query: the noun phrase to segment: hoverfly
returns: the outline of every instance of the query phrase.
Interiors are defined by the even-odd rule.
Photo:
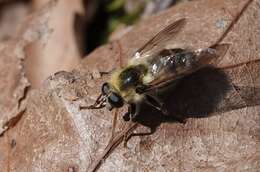
[[[167,111],[164,107],[162,102],[159,101],[156,97],[151,95],[150,93],[162,88],[170,83],[172,83],[178,79],[196,71],[208,64],[214,59],[218,57],[227,50],[228,45],[224,44],[219,44],[208,48],[193,50],[179,48],[171,49],[166,49],[167,43],[184,27],[186,20],[182,18],[169,25],[158,33],[137,51],[129,61],[125,67],[118,69],[112,72],[110,80],[102,85],[101,93],[93,105],[86,107],[88,109],[97,109],[107,107],[110,111],[115,108],[121,108],[124,104],[128,104],[128,111],[123,117],[125,121],[134,120],[139,111],[141,102],[144,102],[160,111],[167,116]],[[183,122],[183,120],[176,117],[176,121]]]

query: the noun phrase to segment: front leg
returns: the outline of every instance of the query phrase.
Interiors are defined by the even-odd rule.
[[[128,105],[128,110],[123,116],[124,121],[131,121],[129,120],[133,121],[137,114],[136,108],[136,104],[132,103]]]

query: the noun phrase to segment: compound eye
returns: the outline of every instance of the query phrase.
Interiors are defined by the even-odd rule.
[[[103,84],[102,87],[102,92],[104,95],[108,95],[110,92],[110,87],[108,83],[107,82]]]
[[[114,107],[118,108],[123,106],[123,100],[119,94],[118,96],[118,94],[113,92],[113,94],[112,92],[108,98],[108,102]]]

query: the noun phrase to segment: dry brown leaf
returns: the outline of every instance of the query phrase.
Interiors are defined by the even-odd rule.
[[[36,10],[36,14],[31,15],[33,19],[27,21],[35,25],[44,25],[45,28],[52,31],[44,36],[48,37],[44,40],[34,42],[26,47],[26,56],[27,54],[26,63],[26,72],[32,84],[32,87],[36,88],[40,86],[43,81],[50,75],[60,70],[72,70],[78,64],[81,57],[80,56],[79,48],[77,47],[75,35],[74,30],[74,25],[75,15],[83,13],[83,8],[81,0],[74,0],[72,3],[71,0],[64,0],[60,1],[54,0],[45,1],[47,0],[39,1],[38,0],[33,2],[34,9],[40,9],[47,4],[49,7],[45,7],[45,14],[37,12],[43,10]],[[29,25],[24,25],[25,28],[32,27]],[[50,3],[56,4],[50,7]],[[34,22],[30,21],[33,20]]]
[[[0,74],[1,72],[0,79],[1,80],[0,89],[2,90],[0,96],[0,135],[7,129],[11,126],[6,125],[8,121],[15,117],[19,114],[22,109],[23,112],[24,106],[20,104],[25,98],[27,90],[30,85],[29,82],[25,76],[23,60],[23,56],[19,45],[13,42],[8,42],[7,45],[2,45],[0,52],[1,56],[0,61]]]
[[[8,42],[4,42],[1,48],[1,72],[2,82],[1,87],[3,91],[0,98],[0,135],[13,124],[22,116],[20,112],[24,109],[19,109],[20,103],[25,97],[28,90],[29,83],[26,78],[28,76],[31,84],[33,81],[34,87],[38,84],[45,78],[53,72],[64,69],[68,69],[78,63],[79,56],[77,56],[73,53],[68,53],[71,49],[72,52],[79,51],[76,48],[75,42],[71,41],[73,35],[72,30],[70,34],[61,32],[65,30],[65,23],[72,29],[73,25],[70,20],[69,24],[65,22],[66,20],[61,20],[54,17],[60,13],[61,17],[65,13],[74,18],[75,13],[68,13],[65,7],[70,9],[69,5],[72,2],[59,2],[57,5],[55,0],[52,0],[41,9],[29,16],[27,18],[21,25],[18,33],[13,33],[13,38]],[[63,54],[56,56],[50,53],[58,53],[53,49],[58,49],[63,51],[66,50],[66,56],[59,56]],[[60,31],[52,25],[53,20],[56,21],[63,21],[64,25],[54,24],[60,27]],[[42,61],[51,61],[53,64],[51,71],[46,65],[50,67],[49,62],[45,63]],[[71,38],[71,39],[65,41],[57,39],[57,37],[64,39]],[[32,75],[38,78],[35,80],[32,79]],[[55,47],[56,42],[62,42]],[[65,45],[71,48],[64,48]],[[43,72],[39,67],[43,67]],[[68,37],[61,36],[65,34]],[[73,44],[75,46],[70,46],[69,44]],[[26,69],[26,77],[24,76]],[[36,49],[32,49],[33,46]],[[40,52],[40,54],[34,54]],[[45,55],[49,58],[44,57]],[[59,59],[56,58],[63,58]]]
[[[0,134],[3,134],[4,131],[11,127],[14,122],[9,121],[16,121],[23,115],[19,112],[24,111],[24,102],[21,106],[22,101],[24,101],[26,97],[27,92],[29,88],[30,84],[25,74],[25,66],[24,61],[27,57],[25,50],[28,45],[35,41],[40,40],[44,40],[44,37],[48,36],[49,32],[50,32],[44,23],[47,19],[46,10],[50,9],[54,4],[50,3],[46,8],[39,12],[41,17],[41,22],[35,17],[34,19],[31,17],[21,25],[20,31],[13,36],[14,38],[2,43],[0,48],[1,54],[0,68],[1,70],[1,90],[3,90],[0,95]]]
[[[260,136],[259,95],[260,81],[258,76],[260,72],[259,51],[259,35],[260,26],[258,20],[260,13],[259,0],[233,0],[229,1],[219,0],[199,0],[180,4],[168,10],[141,22],[119,40],[97,49],[84,60],[79,71],[67,72],[60,72],[48,78],[41,89],[31,92],[26,112],[20,121],[0,139],[1,151],[5,148],[9,147],[0,160],[0,164],[4,166],[0,169],[8,169],[12,171],[66,171],[73,170],[83,172],[90,170],[91,164],[95,163],[106,147],[110,136],[112,114],[106,110],[79,110],[79,106],[93,102],[99,93],[100,86],[109,77],[97,75],[97,73],[110,71],[126,61],[128,57],[153,35],[168,24],[182,17],[187,18],[187,24],[171,45],[179,47],[207,47],[219,41],[223,43],[229,43],[231,46],[226,55],[215,66],[223,69],[206,68],[184,79],[177,88],[169,93],[168,106],[172,108],[172,112],[186,113],[186,117],[190,117],[185,125],[174,123],[153,110],[145,108],[138,120],[144,125],[157,128],[154,134],[141,137],[132,137],[128,143],[128,148],[119,145],[101,165],[98,171],[253,171],[257,171],[260,167]],[[146,127],[139,127],[136,132],[147,132]],[[121,119],[118,131],[125,126]],[[203,118],[208,112],[212,112],[210,116]]]
[[[18,1],[18,2],[7,2],[3,3],[2,5],[0,0],[0,12],[1,10],[0,17],[0,41],[5,41],[9,39],[14,38],[17,27],[17,25],[21,23],[28,14],[30,11],[29,5],[25,2]]]

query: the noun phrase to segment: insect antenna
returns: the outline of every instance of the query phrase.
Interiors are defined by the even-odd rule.
[[[94,104],[87,106],[80,106],[80,110],[83,109],[100,109],[105,107],[106,105],[106,97],[105,95],[101,93],[96,100]]]

